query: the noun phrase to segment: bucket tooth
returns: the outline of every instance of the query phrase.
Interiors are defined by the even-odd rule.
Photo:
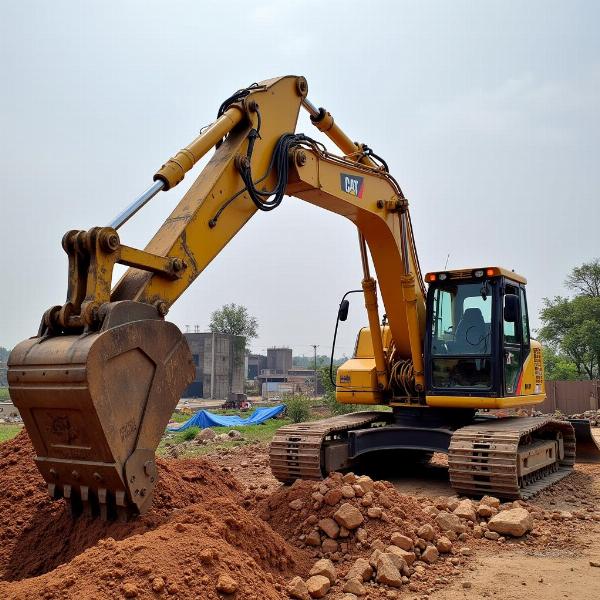
[[[154,454],[181,393],[193,378],[195,370],[187,342],[177,326],[159,319],[144,319],[125,322],[105,317],[111,327],[84,336],[66,335],[32,338],[19,344],[10,355],[8,374],[11,397],[19,410],[35,450],[37,467],[47,483],[51,497],[64,496],[70,503],[74,514],[95,512],[96,501],[100,516],[110,519],[117,516],[143,514],[151,505],[153,489],[157,480],[154,468]]]
[[[108,520],[107,494],[107,490],[103,488],[98,490],[99,512],[100,519],[104,521]]]
[[[80,495],[82,506],[82,515],[88,518],[92,518],[92,508],[89,491],[89,486],[80,486]]]

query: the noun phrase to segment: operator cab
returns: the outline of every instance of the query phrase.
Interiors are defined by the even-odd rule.
[[[526,278],[497,266],[477,269],[447,271],[427,274],[425,280],[429,285],[427,297],[427,317],[425,347],[426,383],[428,396],[512,397],[520,394],[520,380],[525,362],[530,352],[530,338],[525,289]]]

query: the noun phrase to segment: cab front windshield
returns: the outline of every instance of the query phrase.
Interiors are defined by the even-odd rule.
[[[470,388],[491,388],[491,358],[492,346],[491,341],[492,305],[493,299],[492,286],[489,281],[472,283],[458,283],[450,282],[434,289],[432,309],[433,313],[431,339],[431,353],[433,361],[433,386],[439,388],[465,387]]]

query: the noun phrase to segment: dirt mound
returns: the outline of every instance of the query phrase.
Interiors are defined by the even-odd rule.
[[[467,545],[473,543],[473,523],[467,519],[454,517],[453,530],[449,532],[446,521],[437,519],[438,514],[444,510],[452,511],[459,501],[455,498],[439,498],[437,504],[429,499],[419,499],[398,493],[389,482],[372,480],[368,477],[357,477],[352,473],[344,475],[333,473],[322,482],[298,481],[288,488],[283,488],[256,502],[256,513],[291,543],[310,551],[313,559],[329,557],[337,566],[339,578],[331,590],[342,592],[344,579],[358,558],[363,558],[376,565],[378,553],[400,553],[408,563],[400,574],[407,576],[403,582],[410,591],[428,593],[445,585],[448,577],[458,573],[457,566],[468,563],[470,552]],[[373,599],[386,597],[386,588],[371,588],[369,594]]]
[[[243,498],[239,483],[230,475],[207,460],[158,461],[159,477],[152,509],[144,517],[129,523],[102,522],[98,520],[72,519],[65,502],[50,501],[43,481],[33,462],[34,452],[24,431],[13,440],[0,446],[0,581],[0,597],[91,598],[153,596],[152,586],[175,593],[182,598],[218,598],[216,590],[220,576],[228,576],[239,587],[237,598],[280,598],[279,587],[290,575],[307,570],[307,557],[289,545],[260,519],[250,514],[239,505]]]

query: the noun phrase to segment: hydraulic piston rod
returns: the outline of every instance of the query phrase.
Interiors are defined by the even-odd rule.
[[[126,208],[113,219],[108,225],[116,230],[123,225],[145,205],[152,198],[165,187],[164,181],[160,180],[155,182]]]
[[[155,183],[144,192],[116,217],[108,226],[118,229],[143,207],[146,203],[162,190],[166,191],[174,187],[184,178],[185,173],[191,169],[199,160],[240,122],[244,116],[243,110],[236,106],[232,106],[220,117],[187,146],[181,150],[161,167],[154,176]]]
[[[320,131],[326,134],[340,150],[350,158],[356,161],[358,159],[352,157],[361,154],[363,146],[351,140],[345,132],[336,124],[334,119],[330,112],[323,108],[317,108],[306,97],[302,99],[302,105],[309,114],[313,125]],[[377,168],[377,165],[368,157],[364,155],[357,161],[368,166]]]

